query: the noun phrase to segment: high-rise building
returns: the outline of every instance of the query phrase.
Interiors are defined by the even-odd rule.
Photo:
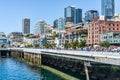
[[[54,24],[53,28],[58,28],[58,19],[54,20],[54,21],[53,25]]]
[[[65,8],[65,12],[64,13],[66,21],[64,22],[74,22],[74,18],[75,8],[74,6],[69,6]]]
[[[59,30],[63,30],[65,27],[65,19],[62,17],[59,18],[54,21],[54,25],[55,27],[53,28],[58,28]]]
[[[76,24],[82,22],[82,9],[75,9],[74,20],[74,24]]]
[[[22,21],[22,33],[25,34],[30,34],[30,19],[26,18],[25,17]]]
[[[65,22],[71,22],[75,24],[82,22],[82,9],[77,9],[73,6],[69,6],[65,8],[64,13],[65,18]]]
[[[37,22],[34,28],[34,33],[36,34],[40,34],[41,35],[45,33],[45,29],[44,31],[45,27],[46,24],[45,21],[41,20]]]
[[[64,29],[65,27],[65,19],[63,17],[59,17],[61,18],[58,18],[58,28],[60,29]]]
[[[114,15],[115,11],[115,4],[114,0],[101,0],[101,4],[102,2],[101,6],[102,10],[100,11],[102,11],[102,15],[106,16],[107,19],[111,19]]]
[[[93,19],[94,18],[97,16],[99,16],[99,14],[97,10],[88,10],[87,12],[86,10],[85,17],[85,22],[91,22]]]

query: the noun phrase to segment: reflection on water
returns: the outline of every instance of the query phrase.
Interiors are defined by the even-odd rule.
[[[47,71],[40,68],[33,67],[25,64],[21,62],[14,60],[16,59],[8,58],[0,58],[0,80],[63,80],[61,78]]]

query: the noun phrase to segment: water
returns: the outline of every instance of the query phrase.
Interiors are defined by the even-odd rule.
[[[11,58],[0,58],[0,80],[63,80],[61,78],[47,71],[40,68],[33,67],[24,63]]]

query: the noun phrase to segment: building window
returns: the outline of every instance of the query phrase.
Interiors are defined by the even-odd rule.
[[[108,29],[111,30],[111,28]]]
[[[119,30],[119,28],[116,29]]]
[[[116,25],[119,26],[119,24]]]
[[[112,29],[115,30],[115,28]]]
[[[115,26],[114,23],[113,26]]]

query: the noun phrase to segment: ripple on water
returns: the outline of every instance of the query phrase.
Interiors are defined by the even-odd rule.
[[[42,69],[38,69],[25,64],[21,62],[14,60],[16,59],[8,58],[0,58],[0,80],[63,80],[61,79],[55,75],[54,75],[51,73],[47,71]]]

